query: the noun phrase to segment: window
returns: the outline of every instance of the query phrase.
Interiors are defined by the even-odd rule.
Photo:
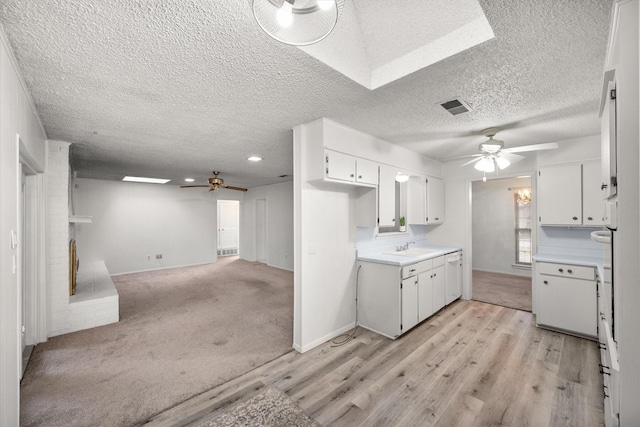
[[[515,221],[515,235],[516,243],[515,248],[516,264],[530,266],[532,262],[531,226],[531,192],[529,188],[525,188],[515,192],[515,210],[516,214]]]

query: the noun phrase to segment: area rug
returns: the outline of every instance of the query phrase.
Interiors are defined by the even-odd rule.
[[[286,394],[275,388],[268,388],[254,396],[217,410],[191,425],[197,427],[219,427],[236,426],[267,427],[276,426],[315,427],[320,425],[295,404]]]

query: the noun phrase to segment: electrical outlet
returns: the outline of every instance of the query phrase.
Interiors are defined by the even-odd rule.
[[[163,255],[161,254],[156,254],[156,259],[162,259]]]

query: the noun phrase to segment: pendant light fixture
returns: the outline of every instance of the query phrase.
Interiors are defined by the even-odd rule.
[[[344,0],[252,0],[253,14],[260,27],[271,37],[285,44],[296,46],[304,46],[316,43],[328,36],[334,28],[343,8]]]

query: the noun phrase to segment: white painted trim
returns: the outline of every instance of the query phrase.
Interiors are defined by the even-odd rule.
[[[351,330],[355,327],[355,322],[354,322],[340,329],[315,340],[308,344],[303,346],[294,343],[293,347],[297,352],[303,353],[312,349],[320,345],[341,335]]]
[[[133,271],[110,274],[111,277],[119,276],[138,273],[148,272],[162,270],[167,270],[186,267],[197,266],[202,265],[213,264],[216,262],[206,262],[204,263],[198,263],[181,265],[177,266],[165,267],[154,268],[150,269],[138,270]]]
[[[482,179],[475,179],[467,178],[465,182],[465,189],[467,196],[467,204],[465,210],[465,250],[463,250],[463,291],[461,299],[468,300],[472,299],[472,254],[472,237],[473,233],[472,222],[472,183],[482,181]],[[531,205],[532,212],[537,212],[537,207],[536,203],[537,197],[537,187],[536,172],[516,172],[518,173],[500,175],[499,179],[511,179],[525,175],[530,175],[531,179],[532,206]],[[535,248],[534,253],[537,251],[537,240],[538,226],[537,215],[532,215],[532,231],[531,235],[532,241],[532,249]],[[532,307],[535,308],[535,287],[532,282]]]
[[[28,101],[31,109],[34,113],[34,115],[42,132],[43,135],[47,135],[44,127],[36,108],[30,93],[25,82],[20,68],[14,55],[12,47],[7,38],[5,33],[4,28],[0,22],[0,43],[3,43],[8,54],[12,66],[16,72],[17,77],[22,87],[24,94]]]

